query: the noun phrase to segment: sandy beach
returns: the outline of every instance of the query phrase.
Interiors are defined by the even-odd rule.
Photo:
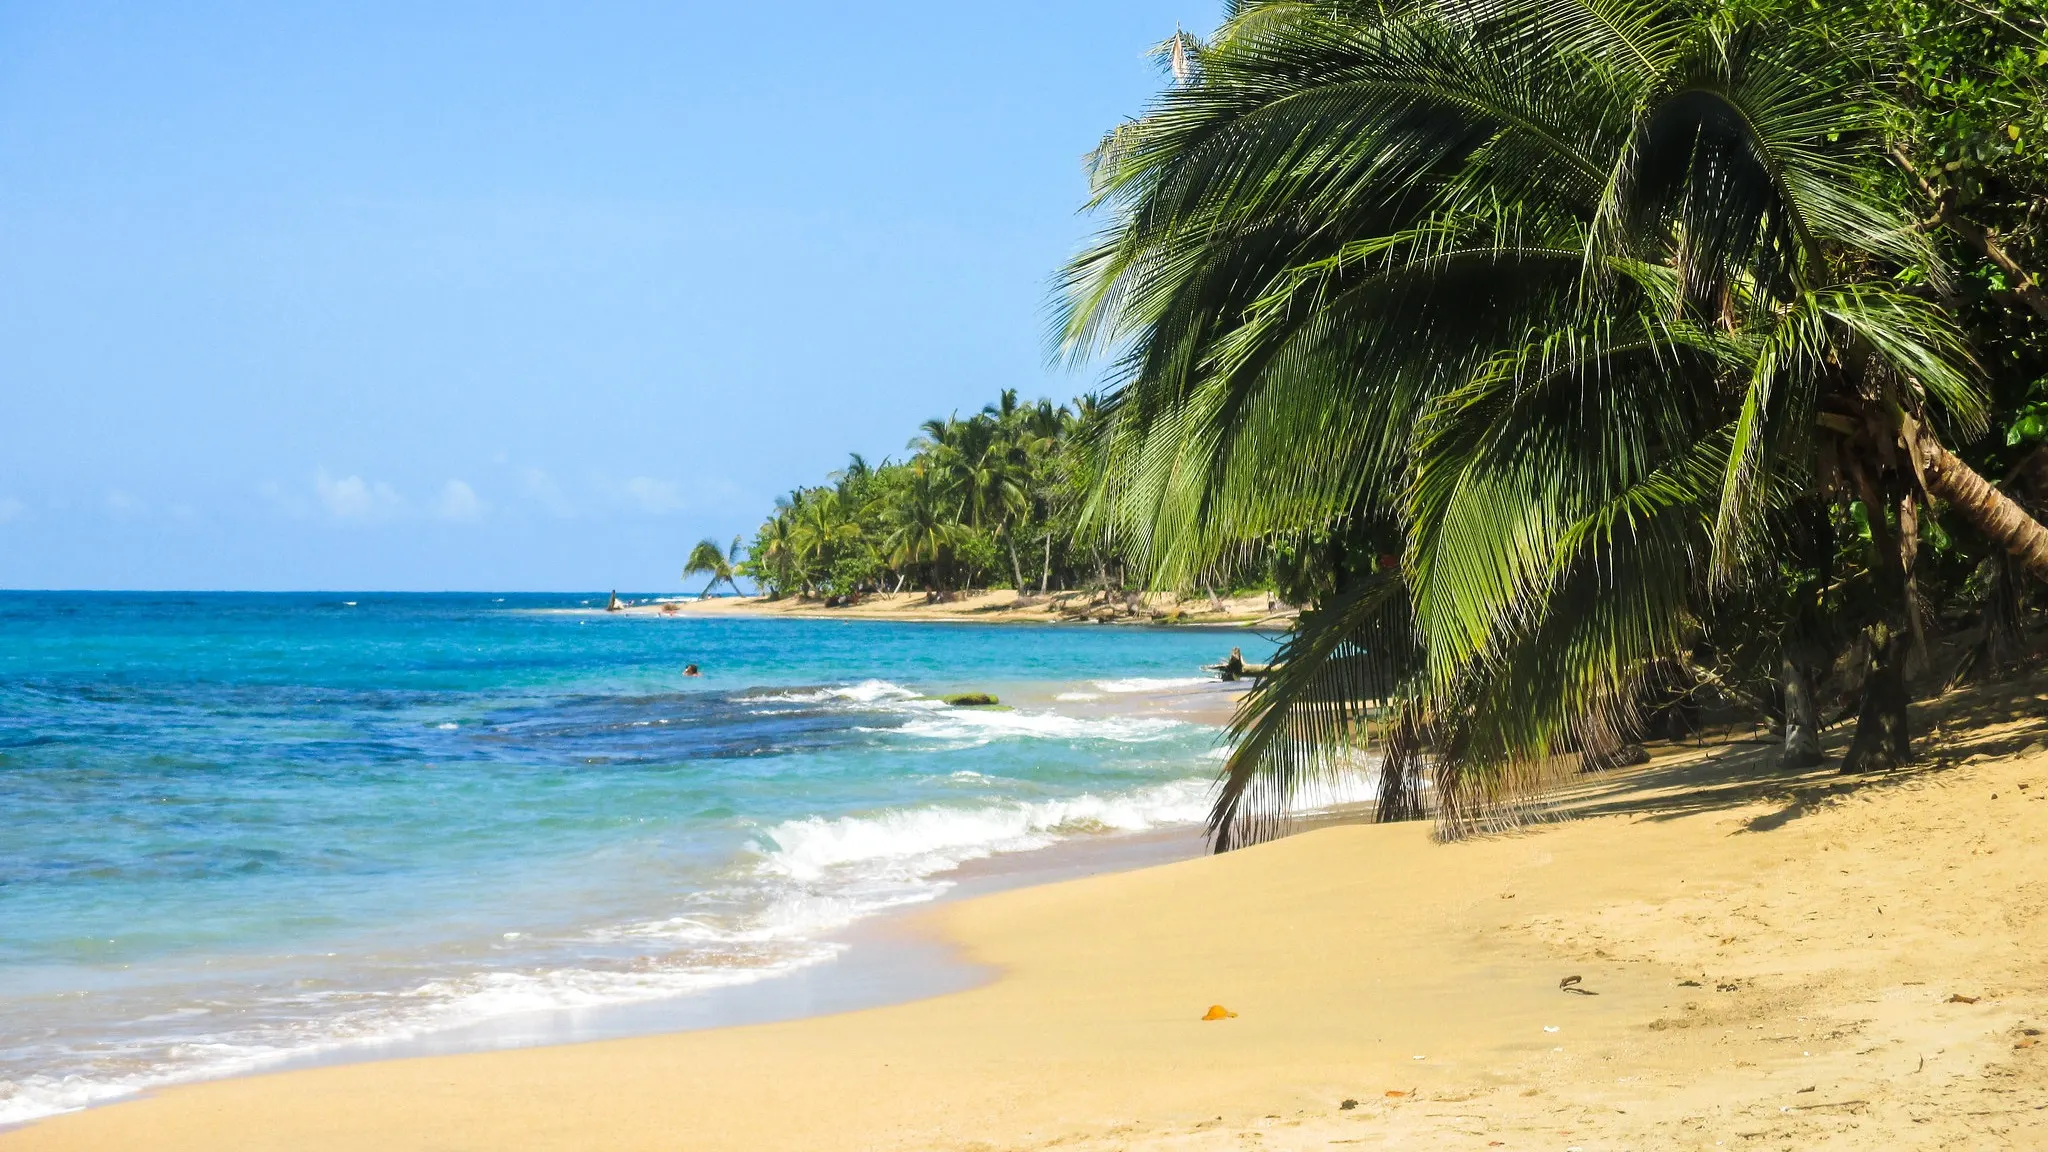
[[[999,589],[960,594],[947,601],[928,603],[923,592],[880,593],[855,604],[830,607],[820,598],[737,596],[677,599],[632,604],[620,610],[627,615],[685,617],[702,615],[783,618],[832,618],[877,620],[1017,623],[1195,624],[1289,626],[1297,612],[1262,593],[1235,597],[1183,597],[1155,594],[1121,596],[1111,600],[1085,592],[1060,592],[1040,596]]]
[[[1955,695],[1923,710],[1932,754],[1915,770],[1874,779],[1774,772],[1769,748],[1746,743],[1661,749],[1650,765],[1590,783],[1562,803],[1571,815],[1516,833],[1439,846],[1423,825],[1327,827],[1238,853],[1000,893],[935,908],[912,923],[1000,974],[986,986],[911,1003],[785,1023],[553,1047],[329,1067],[173,1088],[145,1099],[58,1117],[0,1135],[0,1149],[824,1149],[1623,1148],[2013,1148],[2048,1142],[2048,975],[2038,961],[2048,933],[2038,878],[2048,866],[2048,753],[2033,689]],[[1237,1015],[1205,1022],[1211,1004]]]

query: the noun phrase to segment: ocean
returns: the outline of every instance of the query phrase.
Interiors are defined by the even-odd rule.
[[[0,593],[0,1125],[180,1082],[462,1029],[521,1012],[662,1002],[779,977],[837,957],[849,925],[944,893],[963,862],[1199,822],[1220,757],[1214,685],[1199,670],[1237,644],[1253,662],[1271,657],[1271,637],[1221,630],[607,616],[602,595]],[[993,690],[1010,708],[951,709],[933,693]]]

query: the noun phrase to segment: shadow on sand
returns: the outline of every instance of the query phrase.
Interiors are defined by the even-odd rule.
[[[1621,815],[1651,822],[1768,803],[1775,809],[1745,821],[1736,834],[1766,832],[1780,828],[1843,797],[1929,783],[1959,763],[2011,756],[2048,742],[2048,685],[2038,676],[2011,682],[1971,686],[1913,706],[1916,762],[1895,772],[1844,776],[1838,769],[1852,723],[1840,724],[1827,735],[1824,764],[1807,770],[1782,767],[1776,745],[1752,738],[1657,746],[1651,764],[1591,777],[1559,794],[1537,819],[1542,820]]]

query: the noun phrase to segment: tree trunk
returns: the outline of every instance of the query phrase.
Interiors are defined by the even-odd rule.
[[[1049,588],[1053,534],[1049,531],[1045,538],[1044,560],[1041,580],[1040,595],[1044,596]]]
[[[1897,506],[1904,524],[1913,524],[1911,502],[1894,504],[1889,494],[1881,492],[1871,474],[1852,458],[1849,469],[1865,506],[1871,541],[1870,571],[1874,590],[1885,616],[1866,631],[1869,655],[1857,725],[1840,771],[1850,773],[1894,768],[1912,760],[1907,709],[1909,702],[1904,666],[1909,654],[1907,618],[1913,609],[1904,564],[1908,555],[1886,513]]]
[[[1012,563],[1014,584],[1017,596],[1021,598],[1027,594],[1027,586],[1023,578],[1014,536],[1014,533],[1006,533],[1009,555]]]
[[[1872,542],[1871,572],[1876,593],[1887,615],[1867,631],[1870,653],[1856,728],[1840,769],[1843,773],[1888,770],[1911,761],[1905,664],[1909,647],[1905,615],[1911,611],[1899,538],[1886,518],[1887,506],[1866,473],[1857,467],[1855,477],[1864,499]]]
[[[1418,819],[1423,815],[1422,798],[1418,779],[1420,743],[1419,733],[1411,715],[1403,707],[1400,719],[1392,726],[1384,743],[1379,772],[1377,804],[1374,813],[1374,821],[1383,823]]]
[[[1782,761],[1785,767],[1802,768],[1817,766],[1823,761],[1819,730],[1811,691],[1805,671],[1799,664],[1787,655],[1781,658],[1781,679],[1784,701],[1784,743]]]
[[[1933,651],[1927,640],[1923,622],[1923,602],[1917,586],[1917,559],[1919,539],[1919,501],[1914,493],[1908,493],[1899,503],[1899,545],[1905,609],[1910,642],[1903,671],[1910,681],[1917,681],[1931,671],[1934,658]]]
[[[1896,768],[1910,762],[1911,754],[1904,669],[1907,641],[1904,633],[1889,624],[1874,625],[1870,648],[1870,663],[1863,687],[1863,697],[1855,733],[1843,759],[1842,773],[1856,773]]]
[[[2031,577],[2048,582],[2048,529],[1928,435],[1919,436],[1920,465],[1930,495],[1943,499],[1982,534],[2014,556]]]

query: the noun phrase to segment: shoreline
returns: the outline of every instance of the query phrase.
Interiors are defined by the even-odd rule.
[[[178,1087],[364,1063],[591,1042],[783,1021],[907,1002],[974,986],[991,975],[929,930],[922,918],[934,907],[993,892],[1134,868],[1200,854],[1199,824],[1190,822],[1133,830],[1067,832],[1043,847],[999,848],[926,877],[940,890],[917,901],[865,912],[851,923],[811,939],[832,954],[793,966],[752,972],[740,968],[731,982],[657,997],[523,1009],[414,1033],[322,1043],[248,1063],[166,1077],[56,1113],[0,1123],[3,1134],[59,1116],[115,1106]],[[1074,699],[1065,681],[1006,685],[1004,693],[1028,710],[1087,719],[1164,719],[1219,729],[1244,685],[1161,680],[1143,687]],[[1186,764],[1189,776],[1203,775],[1207,761]]]
[[[1658,748],[1651,764],[1579,783],[1548,818],[1518,832],[1435,845],[1426,826],[1341,824],[1233,853],[984,894],[924,907],[912,917],[996,978],[936,997],[798,1020],[616,1040],[344,1065],[193,1084],[0,1133],[0,1150],[280,1148],[1019,1148],[1209,1150],[1397,1144],[1402,1147],[1872,1147],[2025,1146],[2048,1138],[2048,982],[2036,959],[2048,940],[2048,904],[2035,883],[2048,857],[2048,734],[2034,685],[1962,692],[1916,709],[1929,754],[1916,768],[1872,779],[1776,770],[1770,748],[1741,744]],[[1237,1015],[1205,1023],[1211,1003]]]
[[[707,617],[784,618],[973,623],[1220,627],[1231,628],[1291,628],[1298,611],[1272,601],[1264,594],[1218,598],[1136,594],[1103,602],[1097,593],[1059,592],[1041,596],[1000,589],[961,594],[945,602],[927,603],[922,592],[878,593],[850,606],[828,607],[823,600],[791,597],[775,600],[760,596],[678,597],[629,604],[615,611],[598,608],[561,610],[668,619]]]
[[[545,1008],[400,1039],[359,1044],[287,1058],[275,1065],[231,1076],[197,1079],[169,1087],[347,1065],[636,1038],[782,1022],[890,1006],[972,989],[997,978],[997,972],[968,958],[955,943],[932,929],[931,914],[947,905],[1005,891],[1147,867],[1200,855],[1203,847],[1193,825],[1069,840],[1031,851],[1001,853],[968,862],[932,878],[951,886],[928,902],[886,909],[828,935],[820,942],[842,946],[838,956],[750,981],[657,999],[580,1007]],[[123,1097],[90,1106],[113,1107],[135,1097]]]
[[[350,1066],[619,1041],[810,1019],[926,1000],[987,984],[1000,975],[939,930],[934,915],[952,904],[1014,890],[1139,869],[1200,856],[1207,850],[1198,823],[1069,838],[1035,849],[995,852],[931,876],[946,889],[925,901],[881,909],[817,939],[841,950],[835,956],[724,985],[650,999],[533,1009],[407,1036],[341,1043],[281,1057],[252,1068],[172,1079],[55,1114],[0,1124],[0,1138],[53,1120],[120,1106],[189,1087]],[[1324,821],[1347,818],[1333,809],[1316,815]]]

